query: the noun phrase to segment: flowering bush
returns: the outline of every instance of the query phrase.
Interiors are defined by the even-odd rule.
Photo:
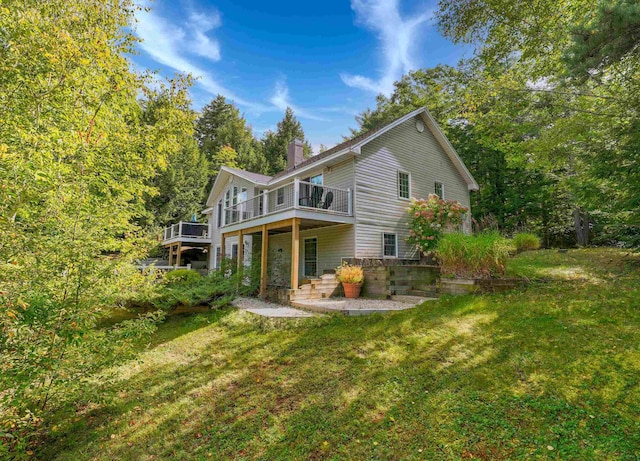
[[[410,235],[407,240],[409,243],[417,245],[424,254],[433,251],[436,247],[438,240],[445,230],[453,230],[462,223],[464,214],[469,210],[456,201],[440,199],[436,194],[430,194],[427,199],[413,200],[411,205],[407,210],[411,218],[409,223],[410,229]]]
[[[336,275],[338,279],[341,283],[355,284],[362,283],[364,278],[363,274],[363,270],[361,266],[354,266],[344,263],[336,269]]]

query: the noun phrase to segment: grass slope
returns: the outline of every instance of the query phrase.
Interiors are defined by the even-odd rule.
[[[637,459],[640,454],[640,310],[640,273],[638,261],[615,250],[573,250],[566,254],[549,251],[526,253],[511,261],[509,271],[537,280],[526,290],[488,296],[447,298],[425,304],[413,310],[382,316],[274,321],[231,310],[169,320],[136,360],[120,366],[115,384],[103,384],[104,403],[78,401],[76,415],[61,415],[41,454],[43,458],[63,460],[252,459],[450,460],[457,459]]]

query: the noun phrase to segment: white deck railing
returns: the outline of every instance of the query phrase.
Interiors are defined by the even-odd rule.
[[[163,236],[165,241],[176,238],[204,239],[208,239],[208,224],[200,223],[184,222],[180,221],[179,223],[166,227]]]
[[[352,196],[351,189],[342,189],[295,180],[295,181],[284,185],[272,190],[266,190],[249,199],[224,208],[223,218],[223,226],[229,225],[248,220],[293,209],[300,209],[323,213],[329,213],[352,216]]]

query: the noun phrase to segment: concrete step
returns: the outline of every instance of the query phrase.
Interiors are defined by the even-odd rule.
[[[405,303],[409,303],[414,305],[423,303],[423,302],[432,300],[436,300],[438,298],[428,297],[417,296],[405,295],[392,295],[391,300]]]
[[[317,313],[324,313],[322,314],[331,313],[341,313],[347,315],[349,314],[346,312],[336,311],[338,310],[315,305],[311,303],[298,303],[292,300],[291,306],[305,311]]]
[[[411,296],[415,296],[429,298],[436,298],[438,297],[438,293],[437,289],[434,285],[431,289],[427,290],[408,290],[407,295]]]

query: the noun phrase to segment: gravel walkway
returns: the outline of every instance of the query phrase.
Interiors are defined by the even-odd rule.
[[[254,298],[241,297],[234,300],[232,304],[238,308],[260,316],[269,317],[294,318],[299,317],[312,317],[321,313],[341,313],[347,315],[363,315],[410,309],[423,302],[434,298],[423,298],[411,296],[399,296],[389,300],[380,300],[360,298],[355,299],[341,298],[331,298],[295,301],[291,304],[295,307],[288,307]]]
[[[255,298],[245,298],[241,297],[236,299],[231,303],[236,307],[259,316],[275,318],[289,318],[312,317],[318,315],[312,313],[290,307],[286,307],[278,304],[271,303]]]
[[[293,305],[301,308],[318,312],[334,312],[343,313],[347,315],[363,315],[410,309],[423,302],[434,298],[423,298],[408,296],[402,296],[395,300],[380,300],[360,298],[355,299],[341,298],[337,298],[306,300],[294,301]]]

